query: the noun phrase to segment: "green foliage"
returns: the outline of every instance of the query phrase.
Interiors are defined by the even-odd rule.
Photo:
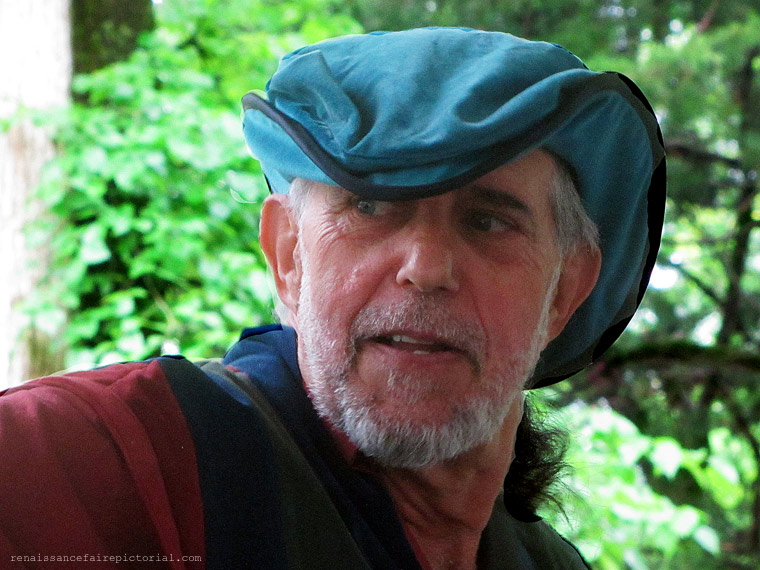
[[[595,0],[568,0],[561,2],[552,2],[544,0],[524,0],[508,2],[496,2],[489,0],[350,0],[350,4],[356,17],[367,30],[396,30],[420,26],[452,26],[469,27],[509,32],[524,37],[559,42],[582,56],[592,53],[600,47],[615,43],[619,33],[616,27],[611,25],[626,17],[624,9],[622,16],[610,11],[606,5]],[[577,34],[580,27],[584,30],[584,34]]]
[[[565,513],[546,513],[557,529],[578,546],[594,568],[616,570],[624,566],[634,570],[650,568],[686,569],[700,563],[709,565],[720,549],[720,539],[705,513],[690,505],[677,505],[671,499],[658,493],[647,484],[647,475],[641,465],[646,460],[653,466],[655,473],[672,480],[680,468],[688,467],[701,471],[707,451],[683,449],[676,439],[665,437],[653,437],[642,434],[632,422],[608,407],[592,406],[577,402],[564,410],[568,427],[575,435],[568,459],[573,472],[565,482],[573,491],[566,494],[564,503]]]
[[[649,292],[629,335],[620,341],[580,395],[591,400],[600,396],[650,437],[673,437],[685,459],[671,478],[650,455],[639,462],[646,486],[680,505],[697,507],[720,539],[720,552],[713,560],[694,553],[693,560],[707,568],[756,568],[760,559],[759,456],[760,400],[756,389],[760,368],[753,356],[760,352],[760,262],[757,231],[759,158],[755,142],[760,134],[759,16],[756,4],[712,3],[717,8],[713,15],[691,3],[681,22],[658,41],[641,42],[628,71],[648,94],[661,118],[670,156],[668,220],[654,286]],[[610,67],[621,68],[613,62],[621,56],[604,56]],[[682,567],[673,560],[662,567]],[[742,12],[742,19],[731,19],[735,12]],[[674,339],[684,343],[679,350],[673,343]]]
[[[50,245],[52,266],[39,295],[27,302],[36,326],[67,348],[67,365],[86,365],[153,356],[165,349],[198,356],[220,355],[242,328],[271,320],[272,292],[257,241],[259,204],[267,191],[256,162],[247,155],[241,135],[239,99],[249,89],[262,88],[281,54],[301,44],[341,32],[357,31],[356,23],[338,13],[334,2],[319,0],[296,3],[198,1],[163,5],[155,32],[142,37],[140,45],[127,60],[74,80],[73,89],[78,101],[58,122],[59,158],[48,168],[39,196],[54,218],[32,229],[32,238]]]

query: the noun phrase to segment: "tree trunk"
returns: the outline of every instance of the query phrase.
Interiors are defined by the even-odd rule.
[[[27,342],[21,339],[28,328],[19,307],[20,302],[33,291],[38,276],[45,267],[45,251],[30,249],[24,235],[24,225],[41,213],[31,196],[38,183],[43,166],[54,154],[54,148],[47,131],[28,120],[13,121],[7,130],[2,125],[20,109],[43,110],[64,106],[68,103],[72,66],[70,32],[69,0],[0,0],[0,125],[0,260],[0,388],[17,384],[32,374]]]
[[[152,0],[73,0],[71,5],[73,60],[75,74],[92,72],[114,62],[125,60],[136,48],[139,35],[144,32],[153,29],[155,25]]]

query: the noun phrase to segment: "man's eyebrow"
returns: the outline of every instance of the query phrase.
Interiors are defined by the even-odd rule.
[[[501,208],[515,210],[528,216],[533,217],[533,210],[528,204],[507,191],[499,190],[478,184],[473,184],[468,187],[467,191],[472,197],[481,202]]]

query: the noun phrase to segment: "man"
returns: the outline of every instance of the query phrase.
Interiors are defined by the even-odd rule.
[[[658,249],[664,199],[664,159],[656,119],[641,93],[622,75],[593,73],[563,48],[496,33],[457,29],[426,29],[338,38],[287,55],[267,87],[267,100],[250,93],[244,99],[246,141],[261,164],[273,192],[262,208],[260,239],[278,289],[284,324],[247,331],[222,361],[193,364],[175,357],[118,365],[71,376],[43,379],[6,392],[0,400],[0,505],[0,554],[18,567],[65,567],[42,556],[100,556],[101,567],[242,568],[585,568],[580,555],[534,514],[556,468],[543,437],[524,417],[524,390],[551,384],[577,372],[601,354],[622,331],[640,301]]]

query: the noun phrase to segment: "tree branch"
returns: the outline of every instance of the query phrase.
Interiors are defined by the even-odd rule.
[[[752,215],[752,204],[758,193],[756,177],[746,176],[737,205],[735,243],[727,270],[729,285],[723,310],[723,323],[717,339],[718,344],[727,344],[734,333],[738,331],[741,325],[741,305],[744,297],[740,282],[746,270],[746,263],[749,252],[751,234],[756,225]],[[751,126],[750,118],[757,104],[753,97],[753,84],[755,77],[754,60],[760,56],[760,45],[756,45],[747,51],[745,62],[738,74],[736,85],[737,91],[736,95],[742,111],[741,132],[743,140],[750,134]]]
[[[743,186],[736,214],[736,228],[735,243],[727,270],[727,275],[729,283],[723,308],[723,324],[718,335],[718,344],[726,344],[732,335],[741,328],[741,306],[745,296],[741,288],[741,282],[746,270],[746,263],[750,248],[751,233],[757,226],[752,217],[752,204],[757,194],[758,189],[756,184],[748,179]]]
[[[633,350],[615,352],[602,359],[605,365],[606,371],[618,370],[631,364],[658,367],[675,364],[694,369],[719,369],[723,371],[730,368],[751,373],[760,372],[760,354],[721,346],[704,346],[685,341],[648,343]],[[726,385],[730,383],[728,375],[724,375]]]
[[[702,292],[719,306],[723,305],[723,300],[716,290],[710,286],[703,280],[681,265],[674,263],[667,259],[657,261],[662,265],[673,268],[696,286]]]
[[[760,56],[760,44],[748,49],[743,65],[737,74],[736,85],[736,97],[742,112],[742,124],[741,126],[742,134],[745,134],[749,128],[749,118],[755,107],[755,103],[753,100],[753,84],[755,76],[754,65],[754,59]]]
[[[710,28],[718,6],[718,0],[714,0],[701,19],[697,27],[698,33],[704,33]]]
[[[722,396],[723,401],[733,416],[738,432],[742,434],[750,446],[757,466],[760,466],[760,441],[753,435],[751,423],[732,397],[732,393],[725,389],[722,382],[718,381],[717,387]],[[752,504],[752,522],[748,537],[748,551],[753,552],[760,550],[760,477],[755,477],[752,486],[753,499]]]
[[[731,168],[742,169],[742,162],[738,159],[732,158],[695,146],[684,141],[672,140],[666,140],[665,145],[667,154],[672,157],[679,157],[691,162],[698,163],[703,163],[707,162],[714,163],[721,163]]]

